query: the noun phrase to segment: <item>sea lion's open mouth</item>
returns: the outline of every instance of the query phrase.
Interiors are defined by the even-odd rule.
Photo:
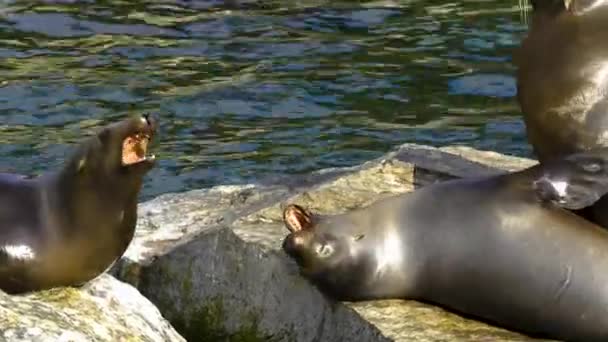
[[[156,157],[154,155],[146,156],[148,144],[151,138],[150,134],[141,133],[138,133],[128,136],[123,140],[122,149],[122,165],[125,166],[133,165],[147,160],[152,160]]]

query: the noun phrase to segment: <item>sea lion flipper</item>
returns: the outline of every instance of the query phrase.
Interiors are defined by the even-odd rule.
[[[575,153],[563,158],[544,164],[540,177],[534,180],[533,185],[535,193],[540,200],[550,202],[567,209],[574,210],[582,209],[593,204],[608,192],[608,148],[599,148],[583,152]]]

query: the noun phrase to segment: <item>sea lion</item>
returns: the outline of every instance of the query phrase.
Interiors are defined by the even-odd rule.
[[[338,300],[411,299],[431,303],[470,317],[534,336],[587,341],[608,341],[608,231],[565,209],[577,209],[589,205],[608,190],[608,148],[572,155],[515,173],[445,181],[426,186],[412,192],[380,200],[367,207],[336,215],[316,215],[292,203],[283,210],[284,222],[290,233],[284,240],[282,248],[299,266],[300,272],[326,294]]]
[[[136,224],[138,196],[145,175],[155,164],[155,156],[146,156],[147,145],[156,131],[157,123],[151,116],[145,115],[128,119],[107,126],[78,146],[75,152],[60,170],[32,178],[10,174],[0,174],[0,289],[8,293],[14,294],[65,286],[78,286],[96,277],[105,271],[123,254],[133,237]]]
[[[517,68],[517,98],[523,112],[528,137],[535,153],[541,162],[553,158],[608,144],[608,39],[608,0],[585,1],[581,0],[547,0],[543,1],[532,1],[533,13],[530,30],[515,53],[514,57]]]
[[[602,146],[608,146],[608,38],[608,0],[532,0],[532,19],[529,31],[514,55],[514,62],[517,68],[517,99],[521,107],[526,128],[526,134],[536,156],[541,163],[554,158]],[[588,218],[608,229],[608,198],[604,198],[583,214]]]

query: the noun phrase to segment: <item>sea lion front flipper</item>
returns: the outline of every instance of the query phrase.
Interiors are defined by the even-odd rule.
[[[540,200],[550,202],[567,209],[576,210],[590,206],[608,192],[608,148],[598,148],[587,151],[572,154],[560,159],[553,160],[542,165],[540,176],[533,181],[533,189]]]

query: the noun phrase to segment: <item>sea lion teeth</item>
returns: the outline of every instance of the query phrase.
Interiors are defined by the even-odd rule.
[[[151,135],[146,133],[139,132],[132,135],[126,137],[123,142],[122,153],[122,162],[123,166],[133,165],[150,159],[146,156],[147,152],[147,148],[148,144],[151,139]]]

